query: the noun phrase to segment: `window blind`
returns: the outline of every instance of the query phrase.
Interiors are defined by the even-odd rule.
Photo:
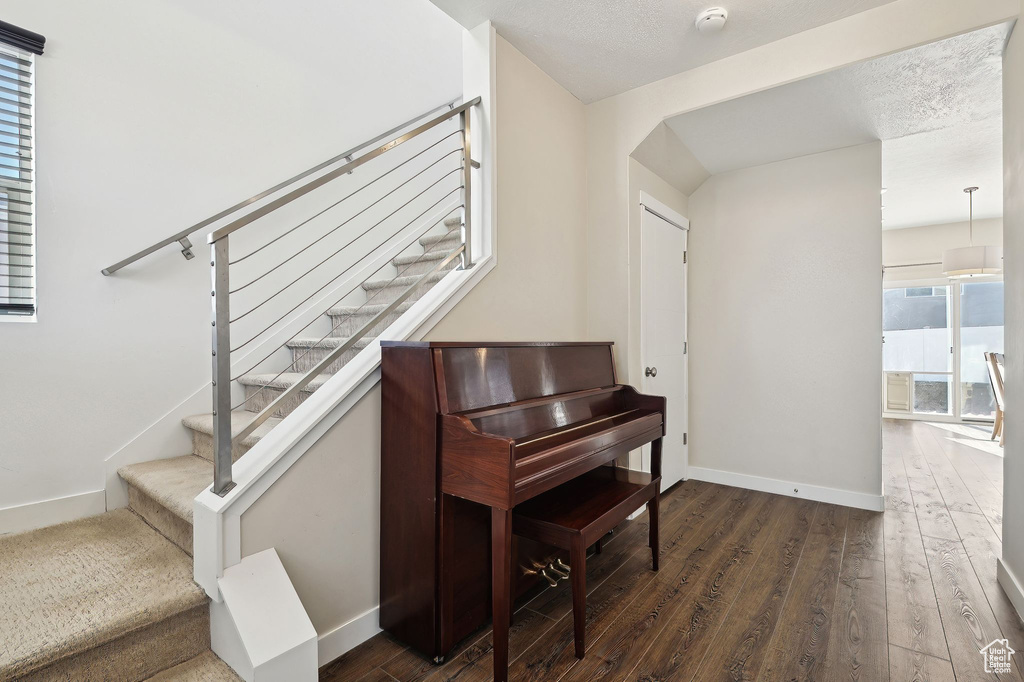
[[[33,55],[0,46],[0,315],[13,316],[30,316],[36,313],[36,263],[33,179]]]

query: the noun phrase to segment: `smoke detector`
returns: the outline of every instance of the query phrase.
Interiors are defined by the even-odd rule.
[[[697,17],[695,21],[695,26],[700,33],[707,34],[717,33],[723,29],[728,17],[728,11],[721,7],[714,7],[701,12]]]

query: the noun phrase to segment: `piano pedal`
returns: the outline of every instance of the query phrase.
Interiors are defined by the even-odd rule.
[[[547,569],[541,569],[539,572],[542,577],[547,581],[550,587],[556,587],[558,583],[558,579],[554,578],[547,573]]]
[[[558,557],[557,562],[558,566],[568,575],[571,571],[571,567],[567,565]]]
[[[563,580],[568,578],[569,574],[567,570],[563,570],[555,566],[554,561],[548,565],[547,569],[552,573],[557,576],[559,580]]]
[[[443,656],[435,656],[432,660],[433,664],[439,665],[443,664],[445,661],[445,656],[441,655]]]

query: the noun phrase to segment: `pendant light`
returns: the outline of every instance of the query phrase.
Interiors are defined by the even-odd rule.
[[[993,275],[1002,273],[1002,264],[1003,256],[1001,247],[993,246],[973,246],[973,194],[979,187],[968,187],[963,190],[970,198],[969,246],[944,250],[942,258],[942,270],[944,275],[953,278],[964,278],[983,275]]]

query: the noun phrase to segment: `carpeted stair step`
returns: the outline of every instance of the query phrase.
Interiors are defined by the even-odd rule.
[[[147,682],[238,682],[242,679],[225,663],[210,650],[200,655],[154,676]]]
[[[213,414],[202,414],[188,417],[182,420],[183,425],[192,431],[193,453],[212,462],[214,457],[213,434]],[[235,461],[251,448],[276,425],[281,421],[277,418],[271,418],[264,422],[252,433],[247,436],[242,442],[234,444],[231,460]],[[232,411],[232,433],[236,434],[248,425],[255,417],[256,413],[241,409]]]
[[[191,558],[130,510],[121,509],[93,517],[0,538],[0,632],[5,634],[0,646],[0,680],[142,680],[210,650],[209,608],[206,594],[194,583]]]
[[[390,305],[385,303],[378,304],[370,303],[359,306],[337,306],[330,309],[328,313],[332,321],[332,336],[341,337],[348,337],[359,330]],[[414,301],[405,300],[397,308],[386,316],[367,333],[371,336],[376,337],[412,307]]]
[[[449,252],[455,248],[462,241],[461,230],[455,228],[461,224],[461,219],[457,217],[445,220],[443,230],[439,228],[431,234],[426,235],[418,240],[421,245],[425,247],[429,247],[442,242],[446,242],[451,244],[450,248],[443,249]],[[439,246],[438,249],[443,248]]]
[[[419,254],[405,255],[399,256],[391,260],[398,274],[402,276],[418,276],[431,271],[442,261],[448,257],[453,249],[447,249],[436,247],[430,251]],[[457,268],[461,263],[461,258],[457,256],[444,265],[441,271],[445,271]]]
[[[156,460],[121,467],[117,472],[129,486],[129,506],[155,528],[190,555],[193,551],[193,500],[202,490],[212,486],[213,476],[213,465],[211,461],[195,455]]]
[[[318,338],[294,338],[286,344],[292,351],[293,361],[292,370],[299,373],[304,373],[310,370],[337,348],[348,341],[348,337],[327,337],[322,339]],[[365,337],[356,341],[353,347],[347,350],[334,362],[327,368],[326,373],[333,373],[338,371],[360,351],[372,342],[373,338]]]
[[[244,375],[238,378],[239,383],[245,387],[246,409],[251,412],[258,412],[264,409],[287,389],[304,376],[302,372],[288,372],[277,376],[273,374],[264,374]],[[277,410],[274,416],[283,418],[292,411],[330,378],[330,374],[322,374],[312,379],[296,396],[290,399]]]
[[[420,276],[402,276],[385,279],[371,280],[363,283],[362,287],[367,294],[367,304],[386,304],[397,300],[405,291],[419,280]],[[448,271],[443,271],[427,276],[423,283],[412,292],[406,301],[414,301],[419,299],[435,284],[448,274]]]

